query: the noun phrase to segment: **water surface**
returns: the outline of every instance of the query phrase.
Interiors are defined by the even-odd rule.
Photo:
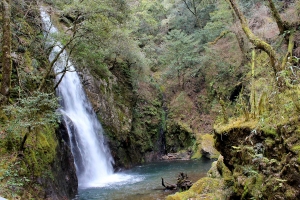
[[[204,158],[199,160],[181,161],[165,161],[149,163],[137,166],[129,170],[127,170],[121,173],[114,174],[111,178],[124,178],[124,181],[120,180],[116,181],[109,181],[101,187],[81,188],[79,190],[79,194],[76,200],[157,200],[164,199],[168,195],[174,193],[174,191],[166,191],[161,184],[161,176],[167,182],[175,184],[179,173],[183,172],[187,173],[189,179],[194,182],[205,175],[211,166],[212,161]]]

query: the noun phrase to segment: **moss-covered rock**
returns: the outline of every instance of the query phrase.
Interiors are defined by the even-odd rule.
[[[223,193],[224,185],[223,181],[221,179],[205,177],[201,179],[195,183],[193,185],[188,191],[182,192],[177,192],[176,194],[168,196],[166,199],[169,200],[178,200],[199,199],[211,200],[218,199],[226,199],[226,198]]]
[[[194,133],[189,126],[189,125],[182,122],[173,122],[170,124],[168,124],[166,136],[166,147],[168,152],[177,152],[184,149],[188,149],[187,148],[192,146],[195,141],[195,137]]]
[[[299,120],[295,120],[283,125],[278,125],[273,129],[272,134],[264,129],[254,129],[253,123],[247,123],[242,126],[232,126],[221,130],[216,128],[216,147],[224,157],[224,162],[233,174],[233,188],[234,192],[233,196],[243,199],[248,199],[252,198],[259,199],[296,199],[300,198],[300,193],[298,189],[300,176],[298,172],[299,168],[298,165],[299,153],[297,143],[299,145],[300,137],[297,133],[299,128]],[[246,124],[252,124],[248,127]]]
[[[231,196],[232,192],[233,179],[231,173],[228,169],[223,162],[223,157],[219,156],[218,160],[212,163],[212,168],[207,172],[207,177],[202,178],[193,184],[193,185],[189,190],[182,192],[178,192],[173,195],[169,195],[166,200],[186,200],[191,199],[200,200],[205,199],[209,200],[220,199],[226,199]]]
[[[205,134],[200,136],[201,138],[201,142],[198,148],[200,149],[202,155],[210,159],[217,158],[218,158],[220,154],[219,153],[215,148],[214,145],[214,140],[213,135],[209,134]]]

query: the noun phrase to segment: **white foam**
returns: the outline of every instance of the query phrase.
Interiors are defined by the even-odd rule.
[[[112,187],[116,187],[121,185],[125,185],[133,184],[139,182],[140,182],[145,179],[145,177],[140,175],[131,175],[120,173],[117,173],[110,175],[102,178],[102,179],[91,181],[83,186],[80,186],[81,189],[90,188]]]

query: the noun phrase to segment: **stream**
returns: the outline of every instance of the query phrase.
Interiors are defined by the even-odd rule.
[[[206,175],[206,172],[210,169],[212,161],[204,158],[198,160],[180,161],[164,161],[148,163],[134,167],[134,168],[115,174],[111,177],[115,182],[112,181],[104,185],[100,185],[99,187],[79,188],[79,194],[75,200],[155,200],[165,199],[167,195],[174,193],[176,191],[170,191],[164,190],[164,188],[161,184],[161,177],[163,177],[166,182],[175,184],[179,172],[186,172],[190,180],[196,182],[200,178]],[[118,180],[115,179],[116,176]]]

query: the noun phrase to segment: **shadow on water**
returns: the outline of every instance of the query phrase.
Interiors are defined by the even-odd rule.
[[[103,187],[87,188],[79,189],[79,194],[76,200],[146,200],[156,200],[165,199],[166,196],[175,192],[176,191],[169,191],[165,190],[161,184],[161,177],[163,177],[167,182],[171,183],[175,183],[179,172],[184,172],[188,174],[189,180],[195,182],[199,179],[204,176],[211,166],[212,160],[204,159],[204,158],[199,160],[179,161],[165,161],[149,163],[137,166],[131,169],[117,174],[123,176],[130,176],[130,178],[126,178],[124,182],[120,182],[108,184]]]

